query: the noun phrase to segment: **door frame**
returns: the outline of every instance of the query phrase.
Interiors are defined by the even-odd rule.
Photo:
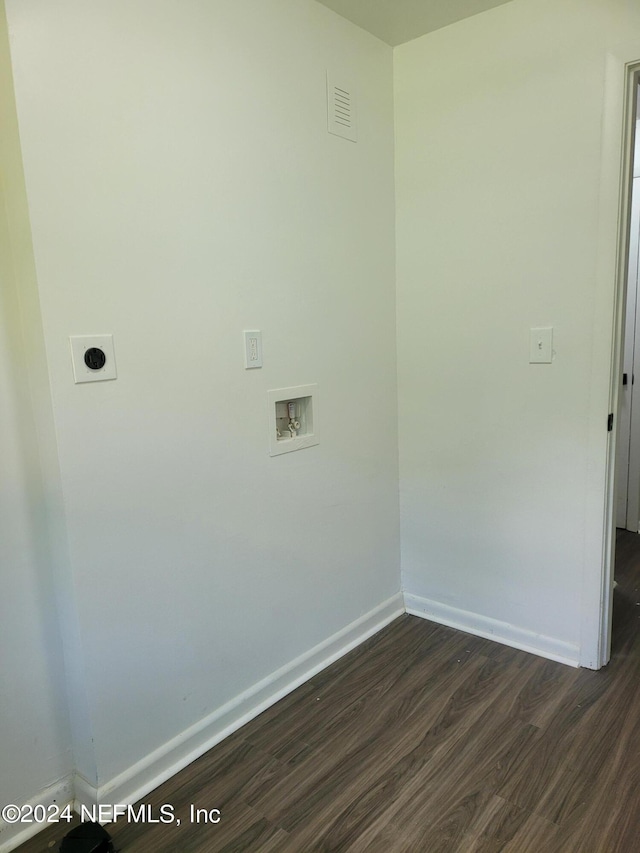
[[[629,244],[634,253],[629,262],[629,278],[627,286],[628,292],[631,283],[635,289],[635,310],[633,316],[634,333],[632,338],[630,359],[626,359],[629,349],[625,338],[623,342],[627,367],[630,371],[631,380],[627,386],[629,406],[628,417],[629,421],[627,489],[625,505],[626,512],[624,528],[635,533],[639,533],[640,507],[640,398],[633,377],[638,376],[640,382],[640,332],[638,290],[638,279],[640,252],[640,154],[638,150],[639,139],[636,138],[634,169],[637,176],[632,178],[631,213],[631,224],[637,226],[636,234],[630,233]],[[630,325],[628,318],[625,323],[625,336]],[[636,137],[638,136],[638,124],[636,115]],[[627,295],[627,309],[631,300]]]
[[[588,465],[585,510],[585,567],[582,593],[580,659],[580,666],[597,669],[609,663],[611,642],[615,545],[615,453],[617,422],[611,431],[606,432],[607,413],[617,414],[619,384],[621,380],[623,328],[627,276],[634,131],[637,86],[640,75],[640,39],[607,54],[605,67],[596,273],[596,285],[592,326],[592,369],[588,427]]]
[[[637,115],[636,117],[636,136],[634,148],[632,186],[630,203],[629,258],[627,269],[627,279],[624,326],[622,334],[622,370],[628,374],[628,381],[619,388],[618,420],[616,442],[616,526],[637,533],[640,516],[640,410],[637,394],[635,410],[633,405],[634,391],[634,375],[640,376],[640,335],[636,334],[640,327],[638,320],[638,264],[640,249],[640,176],[634,176],[640,169],[640,159],[638,150]]]

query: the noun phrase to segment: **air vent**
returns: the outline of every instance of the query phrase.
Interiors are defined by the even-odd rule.
[[[354,142],[357,142],[357,116],[355,90],[350,81],[344,78],[335,77],[328,71],[327,76],[328,118],[328,132]]]

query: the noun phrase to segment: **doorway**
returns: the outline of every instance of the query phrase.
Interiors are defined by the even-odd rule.
[[[581,639],[579,666],[597,670],[607,664],[611,655],[616,537],[616,499],[618,488],[629,490],[630,476],[625,488],[616,477],[618,419],[625,405],[623,387],[623,353],[627,282],[629,270],[629,246],[636,118],[640,77],[640,40],[608,53],[606,61],[602,123],[596,301],[594,307],[594,327],[599,333],[594,339],[592,378],[592,402],[589,415],[590,441],[594,468],[593,489],[587,489],[584,581],[582,591]],[[640,313],[640,293],[636,298],[636,313]],[[607,423],[604,442],[602,430],[605,418]],[[605,457],[604,469],[599,468],[598,457],[601,461]],[[626,406],[631,404],[627,394]]]
[[[615,543],[614,562],[615,572],[610,649],[610,655],[615,656],[629,638],[637,634],[637,614],[635,609],[640,603],[640,342],[640,83],[637,71],[634,78],[636,89],[633,115],[628,116],[627,123],[631,122],[631,140],[628,148],[632,158],[629,171],[626,244],[628,253],[626,271],[626,294],[624,300],[624,318],[619,328],[620,335],[621,363],[618,384],[617,432],[615,455]]]
[[[640,229],[640,136],[638,129],[640,87],[637,87],[636,102],[635,141],[634,145],[631,194],[626,297],[622,352],[621,384],[619,388],[618,425],[616,448],[616,527],[638,534],[640,521],[640,300],[638,292],[639,279]],[[634,381],[638,376],[638,386]]]

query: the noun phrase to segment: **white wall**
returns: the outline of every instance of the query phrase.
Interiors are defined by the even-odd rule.
[[[619,42],[640,37],[640,7],[616,0],[517,0],[395,49],[398,313],[402,548],[403,584],[416,609],[575,661],[581,645],[581,597],[588,560],[600,561],[602,505],[606,456],[610,337],[613,299],[613,267],[603,313],[600,308],[597,260],[602,118],[606,56]],[[529,327],[553,325],[555,355],[553,365],[529,365]],[[591,441],[594,410],[596,442]]]
[[[11,511],[25,520],[40,488],[49,517],[51,576],[21,575],[25,623],[6,622],[11,643],[24,633],[40,658],[32,685],[51,712],[42,728],[59,747],[52,774],[33,769],[11,794],[27,794],[69,768],[57,653],[51,670],[38,629],[54,631],[40,608],[58,597],[75,766],[92,791],[124,790],[120,782],[169,771],[214,718],[233,724],[247,690],[267,702],[270,690],[376,620],[366,616],[399,591],[398,553],[392,56],[390,49],[314,2],[283,0],[154,1],[7,0],[13,68],[36,266],[26,297],[27,332],[38,347],[39,294],[56,429],[50,416],[44,354],[33,365],[14,355],[1,389],[17,419],[2,435],[3,446],[38,442],[44,473],[40,487],[27,484],[18,448],[12,481],[26,502]],[[397,294],[403,584],[413,610],[574,662],[581,653],[584,579],[601,556],[600,504],[604,490],[612,294],[601,297],[598,268],[602,113],[607,52],[640,32],[640,12],[623,0],[516,0],[403,46],[395,50]],[[321,385],[321,445],[279,458],[268,457],[266,390],[311,382]],[[114,333],[119,374],[116,382],[73,385],[68,335]],[[325,69],[342,66],[359,81],[359,143],[326,134]],[[556,329],[553,365],[528,365],[529,327],[550,324]],[[241,331],[263,329],[265,368],[243,371]],[[48,562],[22,546],[35,538],[16,522],[13,551],[39,572]],[[19,401],[25,370],[31,382],[33,411]]]
[[[97,768],[80,772],[92,786],[104,786],[260,681],[379,606],[399,591],[399,558],[394,286],[394,228],[392,50],[318,4],[304,0],[158,0],[86,2],[82,0],[7,0],[20,132],[59,448],[73,584]],[[320,446],[276,458],[268,457],[267,389],[319,382],[321,431]],[[325,71],[338,66],[355,75],[359,89],[359,140],[356,145],[326,133]],[[116,382],[73,385],[68,335],[114,333],[118,374]],[[248,373],[243,369],[242,329],[263,329],[265,367]]]
[[[4,15],[0,7],[0,240],[0,575],[3,584],[0,599],[0,647],[2,651],[2,677],[0,681],[1,804],[36,802],[45,804],[70,797],[73,765],[61,641],[53,576],[51,522],[44,480],[38,435],[47,429],[46,415],[38,426],[36,413],[50,406],[42,347],[42,333],[33,278],[29,226],[26,208]],[[0,849],[24,827],[0,825]]]

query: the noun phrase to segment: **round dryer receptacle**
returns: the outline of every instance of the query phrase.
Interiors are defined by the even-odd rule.
[[[95,347],[91,347],[85,351],[84,358],[85,365],[90,369],[95,371],[100,370],[105,366],[106,358],[104,351],[102,349]]]

